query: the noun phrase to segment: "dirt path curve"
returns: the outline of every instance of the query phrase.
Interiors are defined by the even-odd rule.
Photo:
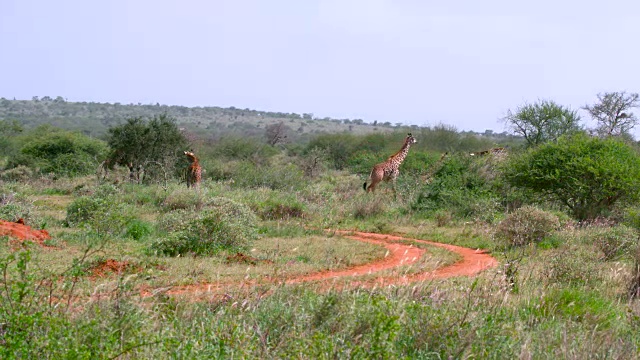
[[[336,231],[336,233],[350,239],[384,246],[388,252],[386,257],[374,262],[338,270],[323,271],[304,275],[292,276],[281,279],[248,280],[241,283],[218,282],[174,287],[167,289],[165,293],[171,295],[201,295],[221,292],[228,288],[239,287],[246,287],[251,288],[258,285],[270,284],[296,284],[308,282],[319,282],[330,283],[338,279],[348,279],[350,287],[369,287],[385,285],[404,285],[426,280],[446,278],[460,276],[474,276],[487,269],[497,266],[497,260],[490,255],[480,250],[475,250],[458,246],[391,235],[348,231]],[[398,241],[406,241],[427,244],[440,247],[460,255],[462,259],[456,263],[439,268],[433,271],[399,276],[381,276],[371,280],[358,279],[364,275],[374,274],[381,271],[414,263],[418,261],[426,250],[402,243]],[[152,296],[154,291],[143,291],[142,296]]]
[[[332,232],[353,240],[370,243],[382,246],[387,249],[387,255],[382,259],[369,263],[337,270],[322,271],[304,275],[294,275],[282,278],[275,278],[265,277],[259,280],[248,280],[241,282],[225,282],[207,283],[183,286],[174,286],[161,289],[141,289],[140,294],[143,298],[152,296],[156,293],[165,293],[171,295],[186,295],[223,294],[228,288],[252,288],[259,285],[314,283],[331,284],[337,280],[346,280],[347,285],[339,286],[360,287],[370,287],[382,285],[404,285],[426,280],[463,276],[474,276],[487,269],[497,266],[498,262],[490,255],[482,251],[446,244],[391,235],[340,230]],[[460,255],[462,259],[456,263],[438,268],[429,272],[400,275],[389,275],[379,276],[372,278],[362,276],[375,274],[385,270],[412,264],[418,261],[426,250],[418,248],[412,245],[407,245],[406,242],[421,243],[440,247]],[[44,230],[35,230],[28,226],[21,219],[16,222],[11,222],[0,220],[0,236],[8,236],[20,240],[32,240],[44,246],[44,240],[49,239],[49,234]]]

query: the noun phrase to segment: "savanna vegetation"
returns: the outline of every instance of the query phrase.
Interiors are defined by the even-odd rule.
[[[306,132],[315,121],[310,114],[300,115],[304,136],[282,116],[249,131],[224,132],[215,117],[194,122],[194,114],[208,118],[204,108],[67,103],[64,99],[1,100],[0,133],[0,218],[47,230],[52,238],[41,245],[5,237],[0,242],[0,358],[428,358],[595,358],[632,359],[640,357],[640,267],[639,146],[627,132],[634,126],[633,101],[621,109],[605,102],[633,98],[634,94],[599,95],[600,103],[586,107],[603,114],[597,129],[584,129],[577,112],[546,100],[518,107],[505,118],[511,133],[503,136],[462,132],[451,126],[411,127],[355,123],[367,131],[356,131],[343,121],[334,131]],[[368,287],[353,285],[349,279],[283,285],[284,278],[346,268],[385,258],[387,250],[375,244],[354,241],[324,229],[358,230],[424,239],[490,251],[500,265],[475,276],[417,282],[413,284]],[[401,167],[396,197],[384,183],[372,194],[361,189],[372,167],[399,149],[408,131],[417,139]],[[414,263],[382,272],[387,278],[428,271],[458,261],[454,253],[413,241],[427,252]],[[184,150],[193,150],[203,168],[203,181],[198,188],[186,188]],[[53,108],[58,122],[42,126],[37,117]],[[231,117],[243,112],[257,117],[258,111],[210,108]],[[357,279],[365,283],[381,274],[368,274]],[[32,108],[20,119],[19,105]],[[121,106],[136,113],[109,112]],[[496,147],[504,150],[470,156]]]

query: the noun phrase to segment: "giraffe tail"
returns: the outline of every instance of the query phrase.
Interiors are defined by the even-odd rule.
[[[367,182],[365,182],[363,186],[363,188],[366,192],[367,188]]]

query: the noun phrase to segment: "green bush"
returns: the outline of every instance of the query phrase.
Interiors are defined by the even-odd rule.
[[[344,169],[348,164],[350,158],[351,158],[355,151],[359,150],[360,138],[351,134],[323,134],[316,137],[309,142],[305,150],[305,153],[313,150],[314,149],[319,149],[325,152],[330,166],[336,169]]]
[[[126,233],[127,224],[135,219],[130,208],[124,203],[118,201],[118,189],[112,185],[102,185],[96,189],[92,195],[78,197],[72,203],[67,206],[66,222],[68,226],[84,226],[93,231],[104,234],[121,235]]]
[[[411,206],[413,210],[426,212],[432,214],[445,208],[458,218],[473,218],[491,222],[496,212],[500,210],[500,203],[498,195],[494,190],[492,181],[483,176],[477,163],[471,157],[457,156],[452,156],[436,171],[431,182],[424,185],[422,189]]]
[[[162,220],[163,224],[158,227],[170,230],[166,238],[156,241],[149,249],[151,253],[169,256],[174,256],[190,254],[197,255],[213,255],[222,250],[235,251],[246,250],[252,241],[257,238],[257,219],[254,213],[245,205],[225,198],[217,197],[209,201],[200,212],[179,211],[177,215],[165,216]]]
[[[495,234],[497,239],[501,240],[510,246],[520,246],[539,242],[559,228],[560,224],[558,217],[552,213],[544,211],[532,206],[524,206],[507,215],[498,225]]]
[[[103,201],[100,199],[87,196],[83,196],[75,199],[72,203],[68,205],[67,209],[66,222],[71,226],[76,226],[82,223],[89,222],[87,221],[91,220],[103,205]]]
[[[138,219],[132,219],[126,226],[126,235],[131,238],[137,241],[148,235],[150,235],[152,231],[152,226],[148,223]]]
[[[80,133],[71,132],[46,125],[42,125],[20,136],[16,140],[20,147],[20,156],[16,156],[10,159],[7,167],[14,168],[22,165],[38,170],[43,173],[51,173],[58,176],[76,176],[94,173],[98,164],[98,159],[106,157],[107,147],[105,142],[87,136]]]
[[[272,196],[262,203],[256,205],[256,213],[264,220],[286,220],[292,218],[302,218],[305,214],[305,206],[292,196],[286,197],[281,197],[281,198]]]
[[[637,200],[640,194],[637,190],[640,186],[640,157],[635,149],[623,142],[613,138],[602,139],[588,136],[584,134],[578,134],[570,137],[562,137],[556,142],[549,142],[531,150],[521,156],[512,156],[504,167],[505,180],[512,186],[528,189],[544,197],[548,196],[570,210],[576,220],[592,219],[610,212],[618,202],[633,201]]]

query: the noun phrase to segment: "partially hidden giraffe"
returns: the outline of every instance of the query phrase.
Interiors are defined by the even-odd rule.
[[[202,169],[196,156],[192,151],[184,151],[184,153],[191,162],[191,163],[187,170],[186,177],[186,182],[188,188],[192,186],[197,188],[201,182],[202,174]]]
[[[396,179],[399,174],[399,167],[406,157],[408,153],[409,149],[412,144],[416,143],[416,140],[410,132],[405,139],[404,143],[400,150],[385,161],[374,166],[370,174],[370,184],[367,188],[367,182],[364,183],[363,188],[368,192],[373,192],[378,183],[391,180],[392,182],[394,194],[396,193],[396,189],[395,185]]]
[[[432,180],[434,175],[444,164],[445,160],[448,156],[448,152],[444,152],[439,159],[430,166],[427,171],[426,174],[422,175],[421,178],[424,183],[429,184]]]

